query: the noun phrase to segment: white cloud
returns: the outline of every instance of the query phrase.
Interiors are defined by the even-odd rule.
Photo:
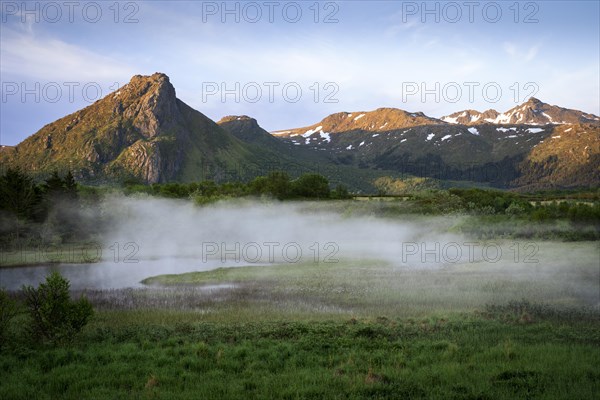
[[[135,67],[127,63],[48,36],[41,37],[32,32],[20,32],[5,27],[3,31],[0,54],[2,59],[0,67],[5,80],[14,77],[27,80],[68,81],[88,82],[107,81],[120,81],[127,80],[137,72]]]
[[[509,42],[503,42],[503,49],[507,55],[514,59],[523,60],[528,62],[533,61],[536,57],[538,53],[539,49],[539,45],[534,45],[527,48],[523,48],[523,46],[517,46],[516,44]]]
[[[534,46],[530,48],[529,49],[526,54],[525,59],[527,61],[532,61],[536,56],[538,52],[538,46]]]
[[[506,53],[510,56],[512,57],[516,56],[517,52],[517,49],[515,45],[509,42],[504,42],[503,44],[503,48]]]

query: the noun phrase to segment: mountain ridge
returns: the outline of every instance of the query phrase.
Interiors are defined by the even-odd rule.
[[[245,180],[275,169],[288,170],[293,176],[310,171],[323,173],[333,181],[338,179],[349,186],[361,190],[372,188],[374,179],[383,176],[409,175],[443,180],[472,182],[500,187],[567,187],[575,185],[600,186],[600,141],[598,117],[592,114],[549,105],[534,98],[506,112],[466,110],[441,119],[430,117],[421,112],[410,112],[390,107],[367,111],[334,113],[313,125],[269,133],[260,126],[257,120],[247,115],[227,116],[216,122],[181,101],[167,75],[157,72],[151,76],[134,75],[128,84],[83,109],[52,122],[14,147],[3,146],[0,150],[0,162],[37,174],[69,169],[80,182],[107,183],[128,180],[150,183],[177,181],[222,180]],[[492,180],[488,171],[496,171]]]
[[[401,109],[384,107],[372,111],[348,112],[342,112],[331,114],[319,122],[309,126],[271,132],[273,135],[281,137],[289,137],[306,134],[309,131],[325,133],[337,133],[360,130],[377,131],[396,129],[409,128],[415,126],[431,124],[447,124],[438,119],[427,116],[422,112],[409,112]]]
[[[87,107],[48,124],[13,148],[0,154],[4,162],[34,173],[56,169],[72,169],[78,180],[98,183],[127,179],[132,179],[150,183],[192,179],[202,174],[205,164],[215,165],[227,169],[236,163],[243,164],[251,162],[256,149],[250,149],[206,116],[178,99],[167,75],[159,73],[148,76],[136,75],[124,86]]]
[[[477,125],[485,123],[500,124],[516,124],[539,125],[551,124],[556,125],[580,123],[592,123],[600,121],[600,118],[596,115],[577,110],[565,108],[545,103],[532,96],[528,101],[512,108],[502,114],[492,108],[481,113],[476,110],[462,110],[440,118],[440,119],[447,123],[468,125]]]

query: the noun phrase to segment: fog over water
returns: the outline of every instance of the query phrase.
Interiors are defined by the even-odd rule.
[[[110,243],[134,243],[139,245],[139,258],[175,257],[196,258],[202,261],[213,258],[235,262],[237,257],[240,263],[246,264],[256,262],[292,262],[316,260],[323,261],[329,254],[330,260],[341,259],[383,259],[394,263],[401,259],[403,243],[430,242],[450,243],[467,241],[462,236],[439,233],[434,219],[426,219],[416,222],[411,222],[363,216],[348,216],[325,210],[315,202],[293,203],[238,201],[229,203],[225,202],[206,207],[197,207],[189,202],[152,198],[139,199],[131,198],[114,198],[107,201],[107,209],[113,210],[116,216],[113,228],[109,235]]]
[[[71,281],[73,289],[115,289],[141,286],[140,281],[150,276],[209,270],[221,267],[236,267],[277,263],[287,265],[302,263],[340,263],[364,260],[365,268],[375,264],[388,265],[401,273],[394,279],[405,279],[404,285],[412,290],[416,284],[427,290],[443,290],[463,297],[465,285],[479,286],[481,292],[494,291],[501,293],[529,294],[559,302],[574,302],[595,306],[600,305],[600,251],[597,243],[572,243],[505,240],[482,241],[447,232],[449,226],[462,217],[405,217],[383,218],[347,211],[342,203],[286,202],[251,200],[238,200],[199,207],[191,202],[141,196],[129,197],[117,195],[107,197],[101,205],[110,227],[103,237],[101,261],[94,264],[49,266],[0,269],[0,286],[14,290],[25,284],[38,284],[49,270],[58,269]]]

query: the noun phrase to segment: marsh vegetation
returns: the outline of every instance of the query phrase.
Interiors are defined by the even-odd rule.
[[[4,212],[4,249],[0,274],[11,290],[1,293],[0,398],[415,398],[524,398],[595,398],[599,390],[600,336],[599,204],[597,191],[520,194],[470,189],[419,192],[397,197],[276,200],[271,193],[234,195],[181,191],[181,187],[130,187],[122,189],[78,188],[76,202],[59,217],[70,216],[86,234],[78,237],[54,228],[58,217],[51,207],[44,218]],[[57,334],[43,340],[30,328],[36,320],[31,311],[32,288],[21,291],[19,282],[36,285],[57,269],[71,281],[70,298],[92,307],[95,314],[81,325],[74,307]],[[93,261],[80,255],[94,255]],[[40,252],[38,245],[50,246]]]

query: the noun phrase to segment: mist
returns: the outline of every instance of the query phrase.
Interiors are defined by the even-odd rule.
[[[323,265],[329,263],[359,263],[365,267],[355,279],[364,279],[370,265],[385,265],[395,272],[390,278],[397,280],[394,290],[415,293],[413,301],[418,302],[430,291],[444,292],[444,298],[481,297],[468,300],[475,303],[497,298],[504,300],[534,296],[538,300],[566,304],[584,304],[597,307],[600,303],[600,270],[597,263],[600,253],[597,246],[592,243],[566,243],[562,242],[501,240],[483,241],[447,231],[461,216],[446,217],[406,216],[387,218],[346,210],[343,203],[301,202],[280,202],[242,199],[199,207],[190,202],[149,197],[131,197],[115,196],[105,200],[104,210],[112,212],[113,220],[107,233],[105,247],[117,244],[123,248],[135,242],[138,260],[161,260],[160,274],[179,273],[183,270],[205,270],[220,267],[278,264]],[[356,273],[348,269],[348,278]],[[148,276],[158,274],[154,271],[148,271]]]
[[[177,200],[138,195],[111,194],[101,199],[86,221],[99,220],[101,228],[96,250],[87,250],[96,263],[48,265],[0,270],[1,285],[15,291],[23,284],[37,285],[50,270],[58,269],[69,279],[73,290],[143,288],[143,279],[160,275],[249,266],[289,265],[302,271],[299,285],[315,284],[315,266],[323,271],[330,265],[338,266],[336,278],[324,285],[356,288],[368,281],[368,292],[376,294],[371,301],[384,292],[396,299],[395,304],[449,307],[453,304],[459,309],[472,308],[489,302],[498,303],[523,299],[567,305],[600,307],[600,250],[595,242],[568,242],[500,239],[483,241],[455,232],[454,227],[467,217],[458,215],[437,217],[417,215],[382,216],[376,211],[379,203],[371,202],[363,207],[357,202],[282,202],[259,199],[238,199],[199,206],[188,200]],[[269,278],[272,269],[264,268],[262,278]],[[203,293],[204,297],[211,298],[211,293]]]
[[[107,199],[103,207],[113,213],[111,227],[107,233],[104,246],[135,244],[139,249],[135,256],[140,259],[171,258],[194,258],[200,261],[218,260],[246,265],[256,263],[334,262],[351,259],[381,260],[400,265],[406,265],[412,260],[420,259],[421,249],[435,249],[435,243],[462,243],[468,241],[463,236],[441,232],[444,219],[426,218],[410,221],[400,221],[367,216],[347,216],[340,212],[328,210],[317,202],[282,202],[242,200],[218,203],[200,208],[190,202],[157,198],[123,197],[119,196]],[[430,267],[437,263],[432,253],[428,258],[412,266],[416,268]]]

